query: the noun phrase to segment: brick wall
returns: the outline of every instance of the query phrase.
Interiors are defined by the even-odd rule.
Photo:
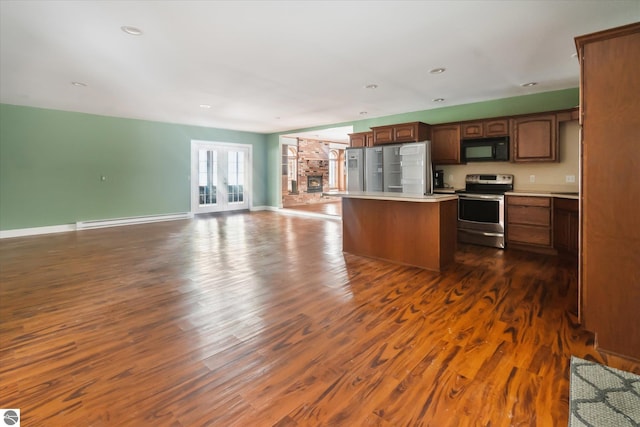
[[[323,178],[323,191],[328,191],[329,187],[329,144],[318,140],[302,139],[298,139],[298,194],[287,194],[283,195],[283,207],[299,204],[322,202],[332,198],[322,197],[322,193],[307,193],[307,176],[316,176],[321,175]]]

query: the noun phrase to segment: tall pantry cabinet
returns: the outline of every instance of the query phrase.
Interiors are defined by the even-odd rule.
[[[595,332],[597,345],[600,350],[640,360],[640,22],[575,38],[581,67],[580,78],[581,168],[581,227],[579,297],[581,301],[581,317],[586,328]]]

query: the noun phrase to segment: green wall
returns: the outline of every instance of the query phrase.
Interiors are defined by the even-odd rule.
[[[269,160],[268,182],[270,190],[268,204],[272,206],[279,206],[277,185],[280,185],[279,155],[279,139],[280,135],[352,125],[355,132],[369,131],[370,127],[384,125],[419,121],[431,124],[436,124],[476,119],[515,115],[573,108],[579,106],[579,87],[562,90],[467,104],[413,112],[336,124],[328,126],[300,129],[269,135],[267,139],[267,156]]]
[[[417,121],[434,124],[480,118],[548,111],[576,107],[579,101],[578,87],[564,90],[401,114],[264,135],[246,132],[75,113],[2,104],[0,108],[0,230],[71,224],[77,221],[175,213],[190,211],[189,177],[190,173],[190,143],[192,139],[249,144],[253,145],[253,206],[279,206],[280,162],[279,137],[284,134],[352,125],[355,132],[368,130],[372,126]],[[106,175],[107,181],[100,181],[100,175]]]
[[[75,223],[77,221],[175,213],[190,211],[190,145],[192,139],[249,144],[253,145],[253,206],[266,205],[268,196],[265,135],[244,132],[49,110],[2,104],[0,108],[0,230],[6,230]],[[101,181],[101,175],[106,175],[106,181]]]

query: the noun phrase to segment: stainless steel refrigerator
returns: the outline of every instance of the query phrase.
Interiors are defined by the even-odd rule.
[[[371,147],[365,148],[365,156],[364,185],[365,191],[372,192],[383,192],[383,149],[382,145],[377,147]]]
[[[431,161],[431,141],[424,141],[416,143],[403,144],[400,149],[402,176],[402,193],[410,195],[428,195],[433,194],[433,169]]]
[[[347,148],[346,151],[347,186],[347,191],[364,191],[364,148]]]
[[[385,145],[383,148],[383,176],[384,192],[394,192],[401,193],[403,189],[402,184],[402,174],[400,150],[401,145]]]

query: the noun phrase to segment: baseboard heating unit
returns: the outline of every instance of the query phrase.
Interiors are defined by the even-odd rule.
[[[173,214],[150,216],[145,216],[121,218],[102,220],[98,220],[82,221],[76,222],[76,229],[81,230],[130,225],[176,220],[190,219],[193,218],[193,214],[189,213],[180,213],[178,214]]]

